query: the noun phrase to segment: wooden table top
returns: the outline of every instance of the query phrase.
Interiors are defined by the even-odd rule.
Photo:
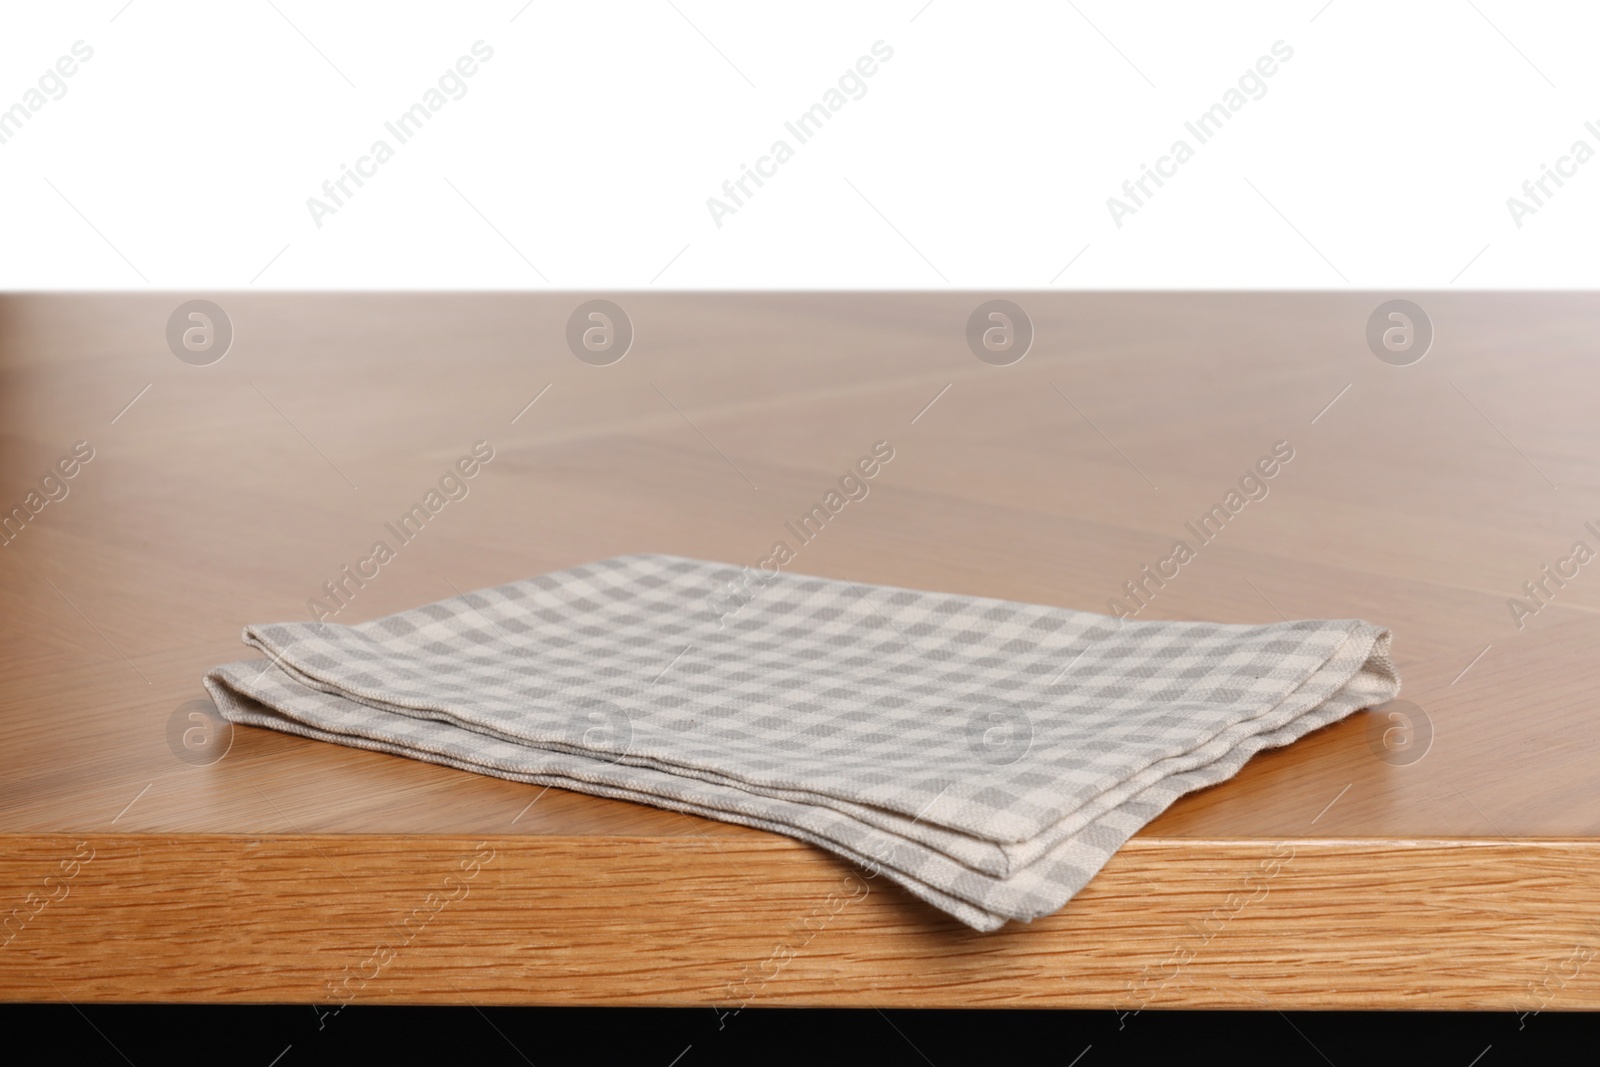
[[[567,318],[593,294],[214,294],[234,333],[223,358],[169,349],[168,318],[195,294],[10,296],[0,308],[0,658],[0,998],[544,1003],[1435,1007],[1600,1006],[1600,981],[1583,966],[1600,950],[1600,715],[1600,561],[1600,370],[1589,350],[1600,331],[1600,298],[1578,294],[1413,293],[1437,335],[1421,361],[1396,366],[1368,349],[1368,319],[1389,294],[1009,294],[1033,322],[1032,348],[1009,366],[979,360],[967,343],[968,316],[993,294],[674,294],[614,293],[635,334],[621,361],[597,366],[568,351]],[[490,442],[495,459],[339,613],[351,622],[586,561],[642,550],[753,564],[858,458],[885,439],[896,458],[788,569],[801,573],[1106,611],[1143,572],[1282,441],[1294,455],[1144,606],[1138,617],[1243,622],[1356,616],[1392,628],[1403,700],[1254,758],[1235,780],[1184,798],[1144,830],[1057,916],[979,936],[820,850],[756,830],[240,727],[223,755],[178,744],[207,667],[241,657],[244,624],[295,619],[476,441]],[[476,855],[469,894],[440,898],[442,880]],[[1262,890],[1242,879],[1284,855]]]

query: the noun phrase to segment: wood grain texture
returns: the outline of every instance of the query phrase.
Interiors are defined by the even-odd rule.
[[[1600,927],[1592,903],[1600,846],[1587,841],[1160,841],[1137,838],[1065,910],[1045,919],[979,935],[815,849],[768,835],[718,843],[692,833],[679,838],[294,836],[26,835],[8,841],[0,887],[11,898],[54,896],[27,919],[11,918],[0,957],[0,988],[12,1000],[310,1001],[331,1012],[351,1003],[710,1005],[729,1012],[748,1006],[1236,1008],[1448,1008],[1530,1011],[1600,1008]],[[73,878],[62,874],[64,857],[83,857]]]
[[[218,295],[238,333],[232,352],[209,368],[183,365],[164,346],[166,316],[190,294],[0,298],[0,511],[9,512],[79,440],[96,454],[0,552],[0,999],[604,1004],[808,1004],[1593,1008],[1600,891],[1599,563],[1585,564],[1517,625],[1507,603],[1600,525],[1600,377],[1589,360],[1600,304],[1588,295],[1417,294],[1438,330],[1433,352],[1410,368],[1381,364],[1361,336],[1378,294],[1019,294],[1038,336],[1022,363],[992,368],[967,352],[962,331],[981,294],[633,294],[616,295],[636,324],[635,349],[611,368],[586,366],[564,348],[564,320],[585,295]],[[812,847],[730,825],[241,728],[220,762],[187,764],[169,747],[168,728],[210,665],[239,657],[244,623],[309,617],[306,604],[478,439],[494,443],[495,460],[336,617],[350,622],[584,561],[644,549],[752,564],[877,439],[897,457],[794,563],[797,572],[1102,610],[1279,440],[1296,456],[1150,603],[1140,618],[1360,617],[1392,627],[1407,714],[1426,716],[1432,742],[1420,760],[1382,747],[1383,708],[1253,759],[1235,780],[1183,799],[1150,825],[1060,914],[979,936]],[[494,850],[458,899],[444,882],[481,841]]]

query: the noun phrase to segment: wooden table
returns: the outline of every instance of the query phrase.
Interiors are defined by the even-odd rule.
[[[1438,332],[1426,359],[1396,367],[1369,352],[1364,330],[1384,294],[1013,294],[1037,332],[1026,359],[996,367],[968,350],[967,318],[989,294],[616,294],[637,335],[622,361],[597,367],[568,351],[567,318],[589,295],[216,295],[236,334],[224,359],[201,367],[175,357],[165,333],[185,294],[14,296],[0,301],[0,508],[9,513],[80,440],[94,451],[0,550],[0,917],[0,997],[7,1000],[388,1002],[512,1004],[1477,1008],[1600,1007],[1600,656],[1600,564],[1571,561],[1574,541],[1600,550],[1600,375],[1593,357],[1600,301],[1587,295],[1414,294]],[[1145,607],[1140,618],[1360,617],[1392,627],[1405,704],[1358,716],[1251,762],[1235,780],[1181,800],[1132,842],[1058,915],[980,936],[820,850],[770,833],[239,727],[225,752],[179,744],[206,668],[241,656],[244,623],[292,619],[479,439],[496,457],[338,616],[350,622],[589,560],[643,549],[752,564],[874,441],[891,441],[896,459],[790,568],[798,572],[1103,610],[1280,440],[1295,456]]]

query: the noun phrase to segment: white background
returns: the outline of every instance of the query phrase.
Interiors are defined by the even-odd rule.
[[[1592,5],[1443,2],[997,4],[947,0],[778,6],[682,0],[617,3],[341,4],[256,0],[229,4],[112,0],[79,4],[8,4],[0,15],[0,109],[14,105],[80,39],[94,56],[0,148],[0,289],[480,288],[502,289],[905,288],[1419,288],[1588,287],[1600,280],[1593,244],[1600,193],[1600,158],[1586,164],[1518,227],[1506,203],[1581,138],[1600,151],[1600,67],[1592,61],[1600,15]],[[1116,226],[1106,201],[1184,132],[1280,39],[1294,56],[1147,204]],[[481,39],[494,57],[338,211],[315,225],[306,202],[385,134],[385,128]],[[811,142],[799,146],[782,126],[811,106],[878,40],[894,54]],[[781,136],[796,156],[719,228],[706,203]]]

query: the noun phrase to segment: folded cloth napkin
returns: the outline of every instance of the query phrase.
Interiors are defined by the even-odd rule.
[[[1186,792],[1228,779],[1258,750],[1283,744],[1398,693],[1388,631],[1356,619],[1244,625],[1119,619],[1049,606],[853,583],[656,554],[638,554],[601,561],[457,597],[353,626],[308,622],[249,626],[243,640],[269,657],[215,667],[204,682],[228,720],[518,780],[631,800],[775,831],[808,841],[883,873],[975,929],[988,930],[1058,911],[1131,835]]]

